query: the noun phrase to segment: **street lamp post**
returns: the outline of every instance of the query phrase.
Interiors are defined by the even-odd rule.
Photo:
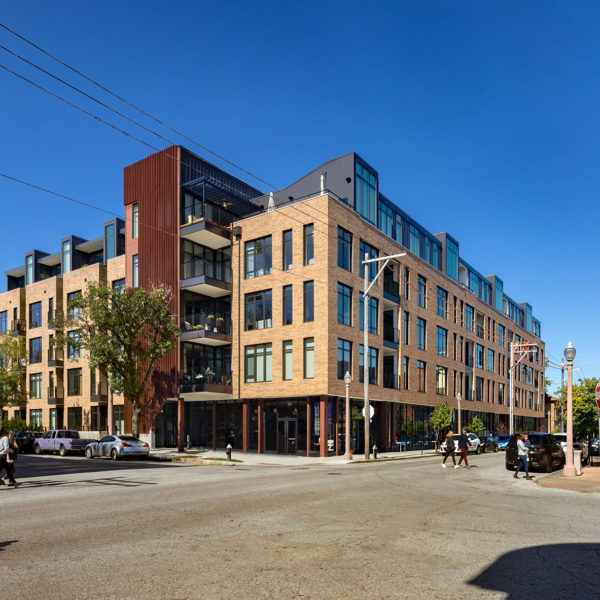
[[[572,393],[572,375],[573,361],[577,352],[570,341],[564,351],[564,356],[567,362],[567,442],[566,461],[563,470],[563,476],[569,477],[576,476],[576,469],[574,465],[573,440],[573,416]]]
[[[457,433],[461,433],[462,432],[461,425],[461,403],[462,397],[461,393],[458,393],[456,397],[457,398],[458,410],[458,416],[457,423],[458,429]]]
[[[352,457],[350,443],[351,418],[350,395],[349,390],[352,379],[351,375],[349,371],[347,371],[344,377],[345,388],[346,394],[346,405],[345,428],[345,449],[344,460],[352,460]]]

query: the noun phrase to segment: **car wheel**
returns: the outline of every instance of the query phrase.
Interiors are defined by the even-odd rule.
[[[64,445],[61,445],[59,449],[59,454],[62,458],[63,457],[66,455],[66,451]]]
[[[496,446],[495,445],[494,452],[496,453],[498,451],[498,447]]]
[[[111,451],[111,457],[114,461],[118,460],[119,456],[118,450],[115,448],[114,447]]]
[[[92,459],[93,457],[93,453],[91,448],[86,448],[85,452],[85,456],[89,459]]]
[[[481,446],[479,445],[476,450],[476,454],[478,455],[481,454]]]
[[[547,473],[551,473],[553,469],[553,464],[552,455],[551,453],[546,457],[547,463],[545,468],[545,472]]]
[[[36,444],[34,447],[34,452],[36,455],[40,455],[42,452],[40,446]]]
[[[514,471],[515,467],[511,464],[509,463],[507,463],[505,464],[506,470],[513,471]]]

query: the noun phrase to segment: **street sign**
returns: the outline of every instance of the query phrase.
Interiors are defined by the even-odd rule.
[[[595,393],[596,401],[600,412],[600,383],[598,383],[595,390]]]
[[[371,405],[369,405],[370,415],[369,414],[369,418],[371,421],[374,415],[374,407]],[[365,410],[363,407],[362,412],[363,418],[365,415]]]

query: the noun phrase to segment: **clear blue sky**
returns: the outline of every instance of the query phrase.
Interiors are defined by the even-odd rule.
[[[598,245],[600,154],[600,66],[600,4],[593,2],[511,1],[300,2],[82,2],[33,2],[4,4],[0,21],[157,117],[281,188],[330,158],[355,150],[380,172],[380,190],[434,233],[446,230],[459,240],[462,257],[485,275],[496,273],[505,281],[505,292],[519,302],[528,301],[541,322],[548,355],[559,360],[569,339],[577,347],[577,362],[587,377],[600,376]],[[151,150],[0,70],[0,171],[122,214],[122,168],[148,154]],[[70,233],[89,238],[98,237],[103,214],[0,179],[3,212],[0,272],[22,264],[26,250],[57,251],[59,238]],[[133,132],[135,128],[0,50],[0,62]],[[108,102],[110,98],[2,29],[0,43]],[[222,167],[227,166],[180,139],[172,138]],[[166,144],[139,130],[135,133],[154,146]],[[549,378],[559,381],[559,371],[548,370]],[[243,177],[267,192],[268,187]]]

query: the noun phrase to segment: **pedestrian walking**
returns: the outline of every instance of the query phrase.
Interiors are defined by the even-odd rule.
[[[456,461],[454,456],[455,448],[455,444],[453,436],[453,432],[451,429],[446,436],[445,444],[445,450],[442,465],[443,468],[447,468],[445,462],[450,455],[452,457],[452,461],[456,469]]]
[[[456,464],[456,468],[460,468],[464,459],[465,467],[469,469],[472,467],[468,464],[467,451],[469,446],[471,446],[471,443],[468,438],[466,429],[463,428],[458,440],[458,447],[461,453],[461,456],[457,466]]]
[[[12,435],[6,427],[0,428],[0,473],[5,470],[9,481],[9,485],[17,487],[13,474],[14,472],[14,460],[12,457],[15,453],[14,449],[11,445],[9,434]],[[3,476],[0,481],[1,485],[6,485],[5,478]],[[8,455],[12,455],[10,459]],[[13,444],[14,442],[14,434],[13,437]]]
[[[523,466],[526,474],[525,479],[530,480],[534,478],[529,475],[528,454],[528,438],[527,434],[519,434],[517,441],[518,454],[519,464],[513,476],[515,478],[519,478],[518,473]]]

